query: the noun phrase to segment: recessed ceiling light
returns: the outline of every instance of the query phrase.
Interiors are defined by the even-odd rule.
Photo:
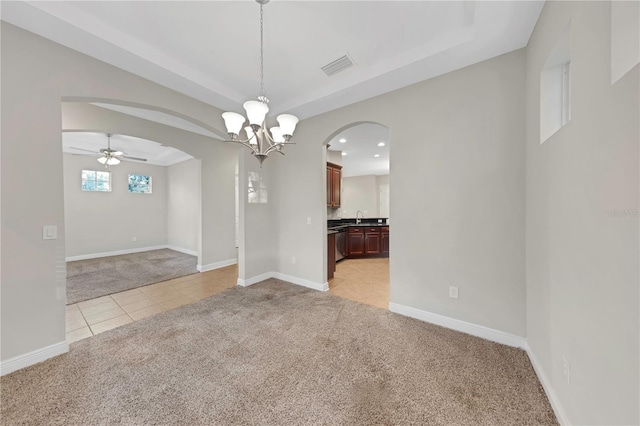
[[[380,157],[380,154],[375,154],[374,157],[376,158]]]
[[[385,143],[383,142],[379,142],[378,145],[380,147],[385,146]]]
[[[342,152],[342,156],[346,156],[348,154],[346,152]]]
[[[342,143],[346,143],[348,141],[344,138],[342,138],[338,140],[340,141],[338,142]]]

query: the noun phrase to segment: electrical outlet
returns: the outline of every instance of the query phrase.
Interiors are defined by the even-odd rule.
[[[53,239],[57,239],[57,226],[53,225],[48,225],[50,226],[43,226],[42,233],[42,239],[45,240]]]
[[[568,359],[563,354],[562,358],[563,364],[563,373],[569,385],[571,382],[571,378],[570,363]]]
[[[296,264],[296,257],[292,257],[291,259],[291,263],[294,264]]]
[[[137,237],[133,236],[135,237],[132,237],[132,241],[135,242],[137,241]]]
[[[452,286],[450,286],[449,289],[449,297],[451,298],[458,299],[458,287]]]

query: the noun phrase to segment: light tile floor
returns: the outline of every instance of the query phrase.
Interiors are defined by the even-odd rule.
[[[388,309],[389,303],[389,258],[369,258],[367,259],[345,259],[337,263],[336,269],[333,279],[329,281],[329,290],[331,294],[384,309]]]
[[[235,286],[237,281],[237,264],[226,267],[201,273],[194,274],[102,297],[81,302],[67,306],[66,327],[67,342],[71,343],[146,317],[195,302]]]

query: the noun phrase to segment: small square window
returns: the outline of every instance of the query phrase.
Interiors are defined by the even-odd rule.
[[[151,176],[128,174],[128,191],[131,193],[145,193],[149,194],[152,193],[152,180]]]
[[[82,170],[82,190],[84,191],[111,192],[110,176],[110,172],[104,171]]]
[[[555,45],[551,50],[540,73],[540,143],[543,143],[564,126],[568,124],[571,118],[571,27],[570,24],[556,41]]]

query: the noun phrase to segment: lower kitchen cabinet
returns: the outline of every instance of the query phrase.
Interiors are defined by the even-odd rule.
[[[328,268],[327,275],[328,279],[333,279],[336,268],[336,252],[335,248],[336,242],[336,234],[328,234],[328,241],[327,245],[328,249]]]
[[[381,227],[381,254],[387,256],[389,255],[389,227],[387,226],[385,227]]]
[[[365,230],[365,255],[372,255],[381,253],[381,235],[379,227],[366,227]]]
[[[373,226],[350,226],[347,233],[347,257],[377,257],[389,255],[389,227]]]
[[[349,227],[347,234],[347,256],[361,256],[365,254],[365,237],[364,228],[360,227]]]

